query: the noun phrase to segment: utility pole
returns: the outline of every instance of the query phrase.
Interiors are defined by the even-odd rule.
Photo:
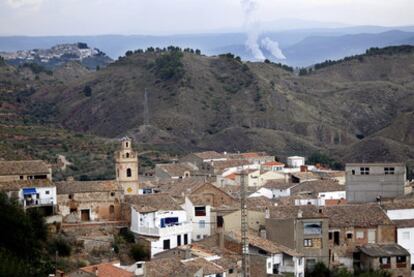
[[[245,172],[243,166],[240,173],[240,177],[241,207],[241,232],[242,254],[242,277],[250,277],[250,261],[249,253],[248,230],[248,221],[247,216],[246,197],[245,176]]]

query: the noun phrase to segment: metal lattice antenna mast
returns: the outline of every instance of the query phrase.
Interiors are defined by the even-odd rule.
[[[245,177],[245,173],[243,167],[240,174],[240,178],[241,206],[241,232],[242,254],[242,277],[250,277],[250,263],[249,253],[248,230],[248,222],[247,215],[246,198]]]

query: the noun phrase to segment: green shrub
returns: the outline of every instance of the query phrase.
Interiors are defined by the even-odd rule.
[[[131,247],[130,252],[130,257],[137,261],[147,260],[149,256],[149,254],[148,252],[143,245],[139,244],[135,244]]]

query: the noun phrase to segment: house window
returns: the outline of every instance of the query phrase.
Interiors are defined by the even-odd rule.
[[[170,249],[170,240],[168,239],[166,240],[164,240],[163,243],[163,249],[165,250]]]
[[[202,207],[195,207],[195,216],[206,216],[206,207],[204,206]]]
[[[380,264],[382,269],[386,269],[391,267],[390,258],[391,257],[380,257],[379,260]]]
[[[334,238],[334,245],[339,245],[340,243],[340,233],[339,231],[335,231],[333,234],[334,236],[333,240]]]
[[[128,147],[128,142],[126,142],[126,147]]]
[[[355,170],[352,170],[352,175],[355,175]]]
[[[129,167],[126,172],[127,177],[131,177],[132,175],[132,171]]]
[[[50,191],[46,190],[48,191],[45,191],[45,194],[48,195],[50,194]]]
[[[360,170],[361,175],[369,175],[369,168],[367,167],[361,167]]]
[[[73,194],[69,194],[68,197],[70,199],[74,198],[73,197]]]
[[[321,234],[322,227],[320,222],[315,222],[311,223],[304,223],[304,234],[307,235],[317,235]]]
[[[384,170],[385,175],[394,175],[395,171],[395,168],[393,167],[385,167]]]
[[[407,265],[407,260],[406,256],[397,256],[396,259],[397,264],[397,268],[405,268]]]
[[[410,232],[406,231],[402,233],[402,239],[405,240],[410,240]]]
[[[329,240],[332,240],[333,238],[333,233],[331,232],[329,232],[328,237],[329,235]]]
[[[353,238],[353,234],[351,233],[347,233],[347,239],[352,239]]]
[[[229,274],[232,274],[234,271],[234,269],[232,268],[229,269]]]
[[[196,237],[198,240],[201,239],[201,235],[197,235]]]
[[[187,245],[188,243],[188,234],[184,234],[184,245]]]
[[[181,235],[177,235],[177,246],[180,246],[181,244]]]
[[[201,229],[205,228],[206,222],[205,224],[205,220],[200,220],[199,223],[199,228]]]
[[[20,180],[23,180],[24,177],[22,176],[20,176]]]
[[[217,227],[219,228],[223,227],[224,221],[223,216],[217,216]]]
[[[364,237],[364,232],[362,231],[357,231],[356,234],[356,238],[359,239],[363,239]]]
[[[304,247],[312,247],[312,240],[310,239],[304,239]]]
[[[129,158],[130,156],[129,152],[126,153],[126,158]]]
[[[114,205],[110,205],[109,208],[109,212],[110,214],[114,214]]]
[[[110,194],[112,198],[113,197],[115,196],[115,192],[111,192]]]

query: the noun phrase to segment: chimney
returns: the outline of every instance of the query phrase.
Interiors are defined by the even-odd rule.
[[[298,212],[297,218],[298,216],[298,218],[302,218],[303,216],[303,211],[299,209]]]

